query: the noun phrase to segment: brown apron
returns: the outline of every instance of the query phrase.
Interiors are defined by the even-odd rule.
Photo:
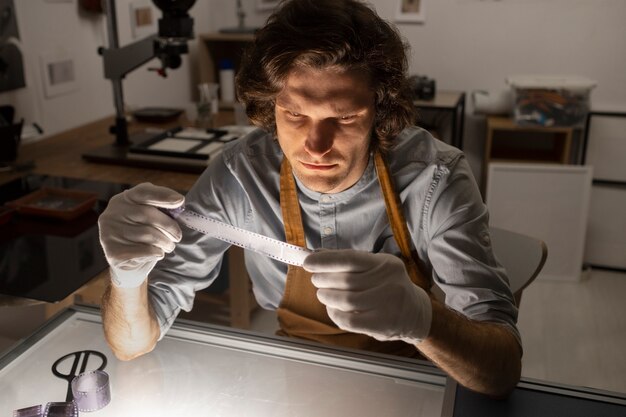
[[[412,345],[400,341],[382,342],[366,335],[348,332],[337,327],[328,316],[326,308],[316,297],[317,288],[311,283],[311,274],[300,267],[289,265],[284,294],[277,312],[280,326],[278,334],[311,340],[327,344],[411,357],[420,357],[417,349]],[[400,249],[405,266],[412,281],[426,290],[430,291],[430,283],[419,270],[416,253],[411,250],[408,228],[400,207],[400,202],[392,183],[388,167],[380,153],[375,152],[375,164],[393,234]],[[285,157],[281,164],[280,187],[280,201],[287,242],[302,247],[306,247],[305,238],[297,191],[291,167]]]

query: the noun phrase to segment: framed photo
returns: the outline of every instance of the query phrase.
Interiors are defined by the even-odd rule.
[[[45,53],[40,56],[41,69],[43,81],[45,96],[49,98],[70,93],[78,89],[79,87],[77,78],[76,61],[72,55],[67,50],[57,50],[57,51]]]
[[[279,4],[280,0],[256,0],[257,10],[272,10]]]
[[[134,39],[146,37],[155,33],[158,31],[156,15],[153,7],[148,0],[138,0],[130,3],[130,18],[132,34]]]
[[[396,14],[396,22],[405,23],[424,23],[424,11],[423,0],[398,0],[398,4]]]

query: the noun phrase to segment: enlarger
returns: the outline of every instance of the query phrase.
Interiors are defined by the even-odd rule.
[[[126,75],[154,58],[158,58],[161,66],[148,69],[166,78],[168,69],[178,69],[182,63],[181,55],[185,54],[189,51],[187,42],[194,37],[193,26],[193,19],[189,16],[188,11],[194,4],[196,0],[151,0],[161,10],[162,16],[158,22],[158,33],[122,47],[119,44],[115,0],[105,0],[109,48],[100,47],[98,52],[103,58],[105,78],[111,80],[113,89],[114,101],[116,113],[115,118],[115,123],[109,130],[115,137],[115,142],[110,145],[92,150],[81,155],[88,161],[122,165],[138,165],[137,161],[127,159],[128,148],[135,142],[142,142],[150,139],[155,133],[141,133],[130,139],[124,105],[122,82]],[[167,131],[158,135],[166,135]]]

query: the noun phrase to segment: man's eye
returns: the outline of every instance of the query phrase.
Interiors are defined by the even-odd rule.
[[[287,111],[287,113],[290,117],[294,118],[298,118],[302,116],[300,113],[289,111]]]
[[[341,116],[340,119],[343,122],[348,122],[354,120],[356,117],[356,115],[347,115],[345,116]]]

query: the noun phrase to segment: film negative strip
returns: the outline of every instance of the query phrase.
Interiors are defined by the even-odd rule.
[[[259,234],[218,221],[186,209],[183,207],[175,209],[161,209],[167,214],[176,219],[185,226],[204,234],[257,253],[264,255],[281,262],[297,266],[302,266],[305,258],[313,251],[306,248],[293,245]]]

